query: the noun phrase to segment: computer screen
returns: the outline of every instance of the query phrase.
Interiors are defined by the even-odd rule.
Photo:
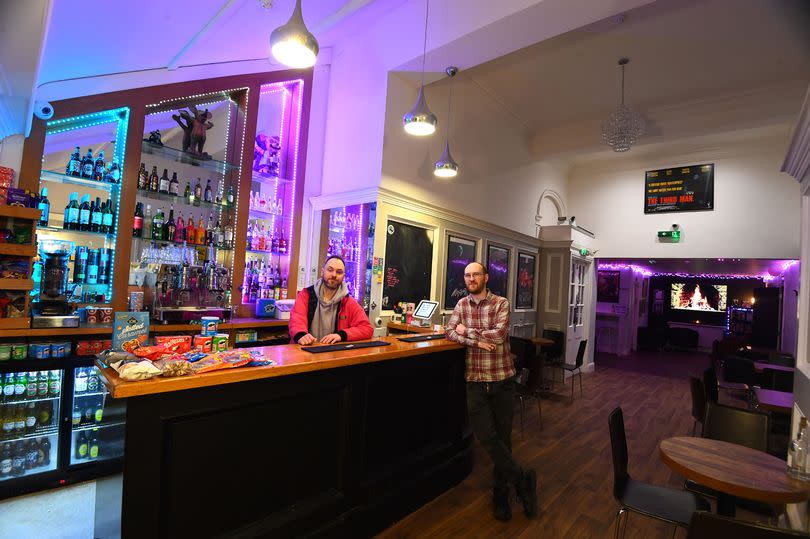
[[[430,319],[438,306],[438,302],[435,301],[421,300],[414,312],[412,317],[419,319]]]

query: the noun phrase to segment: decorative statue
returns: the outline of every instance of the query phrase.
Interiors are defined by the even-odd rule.
[[[163,146],[161,138],[161,134],[159,130],[155,130],[150,132],[149,137],[144,140],[154,145]]]
[[[279,136],[273,136],[269,137],[262,131],[257,134],[255,141],[253,170],[262,173],[275,176],[279,175],[279,157],[281,148]]]
[[[203,159],[211,159],[211,156],[202,150],[206,140],[206,131],[215,125],[209,121],[213,115],[206,109],[200,113],[194,104],[188,106],[189,111],[183,110],[178,111],[180,115],[172,115],[172,117],[180,126],[184,130],[183,144],[182,142],[183,150]]]

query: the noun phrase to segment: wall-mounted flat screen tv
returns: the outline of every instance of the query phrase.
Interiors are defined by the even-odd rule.
[[[726,308],[727,294],[727,285],[710,283],[703,281],[697,281],[693,282],[673,282],[671,286],[671,309],[711,312],[725,312]]]

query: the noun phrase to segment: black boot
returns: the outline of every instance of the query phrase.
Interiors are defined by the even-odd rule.
[[[494,512],[494,517],[500,521],[507,521],[511,520],[512,516],[511,508],[509,500],[509,490],[508,486],[496,486],[493,490]]]
[[[538,512],[537,487],[537,479],[535,470],[528,470],[522,474],[516,485],[517,494],[521,501],[523,506],[524,512],[527,517],[532,518],[536,516]]]

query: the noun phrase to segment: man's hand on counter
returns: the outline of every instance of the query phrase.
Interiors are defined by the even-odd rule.
[[[298,344],[303,345],[308,345],[312,344],[316,342],[316,340],[314,336],[308,333],[307,333],[298,340]]]
[[[320,343],[325,344],[332,344],[336,343],[341,342],[342,339],[341,336],[335,333],[334,333],[324,336],[320,341]]]

